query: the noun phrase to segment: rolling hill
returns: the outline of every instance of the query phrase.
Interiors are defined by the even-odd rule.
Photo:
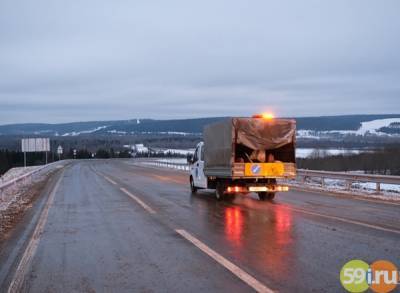
[[[155,133],[177,135],[187,135],[189,134],[200,135],[205,125],[211,123],[224,119],[224,117],[212,117],[210,118],[200,118],[168,120],[140,119],[109,121],[102,121],[80,122],[53,124],[42,124],[34,123],[18,124],[0,125],[0,135],[37,136],[68,136],[91,135],[117,135],[148,134]],[[383,115],[355,115],[333,116],[307,117],[296,117],[298,134],[310,137],[321,135],[380,135],[384,134],[391,135],[400,135],[400,114],[387,114]],[[363,128],[366,131],[360,132]]]

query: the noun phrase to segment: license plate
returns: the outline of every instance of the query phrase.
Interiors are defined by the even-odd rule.
[[[251,186],[250,188],[249,186],[249,191],[254,192],[261,192],[266,191],[269,189],[265,186]]]

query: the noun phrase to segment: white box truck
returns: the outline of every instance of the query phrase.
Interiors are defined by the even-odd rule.
[[[260,115],[249,118],[231,118],[206,126],[203,132],[203,141],[197,145],[194,155],[187,159],[190,165],[190,186],[193,194],[199,189],[215,189],[217,200],[238,193],[245,193],[256,192],[261,200],[273,199],[277,191],[288,191],[288,186],[279,184],[277,180],[285,178],[290,179],[296,177],[295,151],[296,123],[293,119],[274,119]]]

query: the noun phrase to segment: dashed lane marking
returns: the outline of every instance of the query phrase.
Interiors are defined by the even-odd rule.
[[[117,185],[117,183],[108,177],[106,176],[104,176],[105,179],[114,185]]]
[[[175,231],[184,238],[190,242],[221,265],[224,267],[248,285],[258,292],[263,292],[268,293],[275,292],[246,272],[236,265],[219,254],[202,242],[183,229],[176,229]]]
[[[145,209],[145,210],[151,214],[155,214],[156,212],[148,205],[139,198],[124,188],[121,187],[120,190],[126,194],[134,200]]]
[[[154,209],[153,209],[139,198],[130,192],[126,189],[121,187],[120,190],[126,194],[140,205],[148,212],[151,214],[155,214],[156,213]],[[103,177],[108,181],[114,185],[118,185],[117,182],[114,181],[110,178],[104,175]]]

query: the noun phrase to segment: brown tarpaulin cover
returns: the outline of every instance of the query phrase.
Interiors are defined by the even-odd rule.
[[[230,166],[234,161],[233,150],[234,144],[242,144],[254,150],[260,150],[275,149],[295,141],[296,124],[295,120],[289,119],[271,119],[271,120],[259,118],[230,118],[223,121],[212,124],[205,127],[203,135],[205,144],[205,167],[219,167]]]

